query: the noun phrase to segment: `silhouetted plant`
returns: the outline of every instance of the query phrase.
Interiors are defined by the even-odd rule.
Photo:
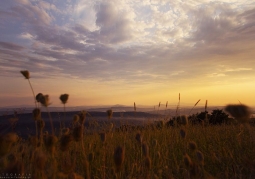
[[[212,124],[221,124],[227,121],[228,120],[228,116],[230,116],[223,111],[223,110],[222,110],[217,109],[213,110],[209,119],[209,123]]]

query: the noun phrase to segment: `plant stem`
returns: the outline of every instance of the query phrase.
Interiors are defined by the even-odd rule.
[[[29,84],[32,91],[34,98],[35,106],[37,109],[36,100],[35,94],[29,79],[28,80]]]
[[[48,107],[46,107],[50,120],[52,132],[53,137],[54,135],[54,130],[52,118],[49,112]]]

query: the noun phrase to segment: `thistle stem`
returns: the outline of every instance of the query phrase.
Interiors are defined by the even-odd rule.
[[[49,112],[48,107],[46,107],[50,120],[52,132],[53,137],[54,135],[54,130],[52,118]]]
[[[37,109],[36,100],[36,99],[34,91],[31,84],[30,80],[28,79],[29,84],[32,91],[34,98],[35,106]]]

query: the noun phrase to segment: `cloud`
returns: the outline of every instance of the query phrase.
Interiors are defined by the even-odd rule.
[[[0,48],[2,48],[12,50],[20,51],[24,49],[24,47],[23,46],[12,43],[6,42],[1,42],[0,40]]]

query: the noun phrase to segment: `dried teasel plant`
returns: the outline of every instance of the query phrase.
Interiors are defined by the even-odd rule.
[[[225,111],[227,111],[227,112],[241,123],[245,123],[248,122],[251,114],[251,109],[247,106],[242,104],[238,104],[236,105],[228,105],[225,107]]]
[[[66,115],[66,109],[65,104],[67,103],[69,96],[69,94],[61,94],[59,98],[60,98],[61,101],[64,106],[64,122],[60,122],[63,123],[62,126],[63,127],[65,127]]]
[[[116,172],[120,172],[121,170],[122,165],[123,165],[125,154],[125,149],[123,147],[119,146],[115,148],[114,155],[114,161],[116,169]]]
[[[111,119],[113,115],[113,113],[112,109],[110,109],[106,111],[108,118],[109,119]]]
[[[26,79],[28,80],[29,84],[33,94],[35,105],[36,109],[37,108],[36,101],[36,99],[34,91],[30,81],[30,74],[28,70],[23,70],[25,71],[20,71],[20,72],[25,78]]]

